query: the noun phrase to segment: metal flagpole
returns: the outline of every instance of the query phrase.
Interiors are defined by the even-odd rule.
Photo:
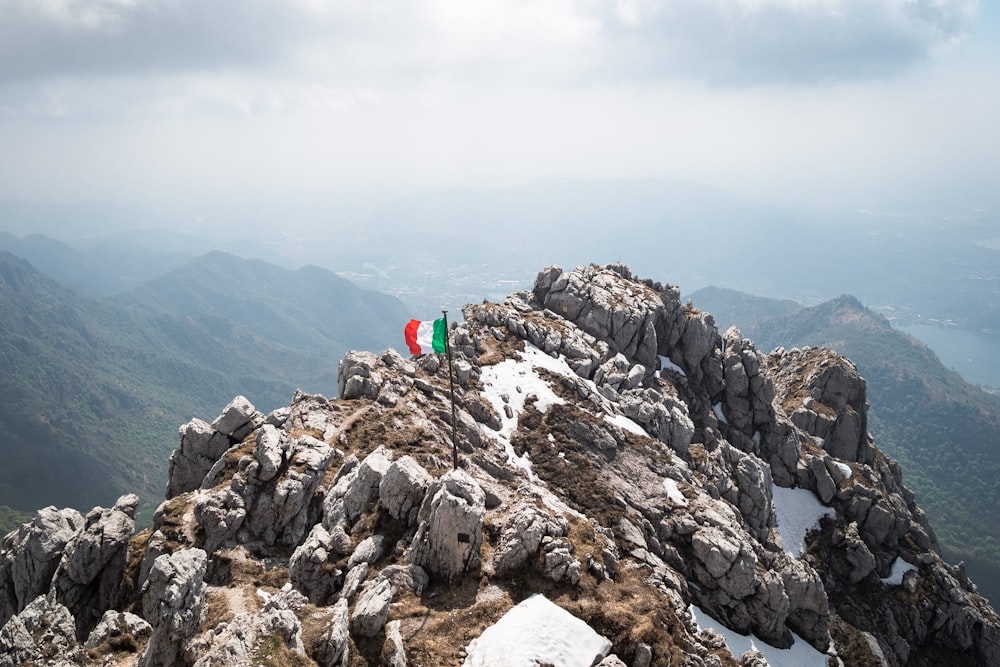
[[[448,331],[447,310],[442,310],[444,318],[445,330],[445,345],[448,362],[450,393],[451,406],[452,426],[453,462],[453,469],[457,469],[458,465],[457,445],[456,412],[454,394],[454,385],[452,363],[452,354],[450,342],[450,335]]]

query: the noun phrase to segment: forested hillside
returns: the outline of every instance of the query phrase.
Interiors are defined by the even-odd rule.
[[[296,389],[335,395],[337,362],[350,346],[383,349],[394,344],[409,313],[399,300],[360,289],[326,271],[311,268],[295,272],[214,252],[141,291],[114,301],[94,299],[46,277],[26,261],[0,251],[0,457],[0,503],[24,511],[50,504],[88,509],[132,490],[151,503],[162,496],[169,453],[176,445],[178,426],[209,407],[222,408],[234,395],[245,394],[264,410],[285,404]],[[351,331],[322,325],[333,317],[357,324]],[[322,314],[311,317],[309,304]]]
[[[974,578],[991,599],[1000,599],[1000,489],[995,482],[1000,474],[1000,399],[964,381],[956,372],[946,369],[934,353],[918,340],[891,328],[889,322],[849,295],[781,316],[767,316],[768,308],[758,300],[747,301],[746,295],[728,290],[704,290],[691,295],[696,305],[714,314],[722,328],[735,324],[765,352],[778,346],[829,346],[853,360],[868,383],[869,425],[879,447],[902,464],[905,483],[917,492],[917,499],[930,518],[946,553],[953,560],[965,560]],[[772,313],[784,312],[788,302],[774,302]],[[753,302],[753,311],[740,306]]]

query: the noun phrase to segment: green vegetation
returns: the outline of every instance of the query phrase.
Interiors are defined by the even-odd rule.
[[[0,505],[0,539],[9,532],[18,528],[23,524],[31,520],[32,516],[27,513],[17,511],[5,505]]]
[[[388,296],[364,292],[331,273],[314,268],[293,272],[260,262],[249,262],[219,253],[210,254],[134,293],[111,300],[93,299],[44,277],[27,262],[0,251],[0,444],[0,502],[25,512],[47,505],[76,507],[82,511],[112,503],[123,492],[139,493],[146,510],[163,499],[169,454],[178,444],[178,427],[195,416],[210,420],[236,395],[244,394],[263,412],[286,404],[295,390],[335,395],[338,360],[352,347],[379,350],[392,345],[408,315],[401,302]]]
[[[738,323],[744,336],[754,340],[760,350],[807,345],[830,347],[854,361],[867,383],[869,426],[878,447],[901,463],[905,484],[917,494],[917,501],[927,515],[950,562],[965,561],[972,577],[987,597],[1000,600],[1000,488],[996,483],[1000,470],[1000,399],[965,382],[956,372],[947,369],[923,343],[892,329],[887,320],[864,307],[854,297],[841,297],[812,308],[803,308],[791,315],[740,320],[736,298],[725,290],[693,295],[699,306],[714,314],[716,305],[724,305],[718,311],[733,314],[733,319],[719,325]]]

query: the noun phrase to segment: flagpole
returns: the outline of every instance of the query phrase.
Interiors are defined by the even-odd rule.
[[[450,342],[450,336],[448,331],[447,310],[442,310],[444,318],[445,330],[445,346],[448,362],[452,424],[453,464],[453,469],[457,469],[458,465],[457,444],[456,413],[454,394],[454,377],[452,367],[452,354]]]

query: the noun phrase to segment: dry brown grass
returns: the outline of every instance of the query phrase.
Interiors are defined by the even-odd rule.
[[[603,527],[616,527],[624,515],[624,507],[618,496],[599,473],[600,459],[614,456],[614,452],[594,451],[577,441],[567,430],[567,425],[581,421],[599,422],[590,414],[571,405],[551,405],[545,413],[541,413],[531,404],[526,407],[519,418],[519,428],[512,441],[514,448],[518,455],[527,454],[532,463],[532,471],[543,480],[574,509],[599,521]]]
[[[355,453],[360,460],[376,449],[381,444],[392,450],[397,458],[408,453],[430,472],[446,470],[438,463],[451,460],[450,443],[425,427],[413,423],[413,414],[403,407],[397,407],[385,410],[372,409],[354,422],[344,433],[340,443],[348,453]]]
[[[497,622],[513,605],[509,595],[493,596],[480,602],[476,601],[482,582],[474,577],[468,577],[451,586],[443,584],[430,586],[420,598],[411,593],[406,594],[391,608],[390,619],[401,621],[401,631],[409,664],[413,667],[435,667],[460,664],[463,649],[487,628]]]
[[[612,642],[614,653],[626,663],[632,663],[638,643],[644,643],[652,648],[654,667],[682,664],[686,661],[683,640],[686,630],[664,595],[644,581],[644,568],[622,568],[616,581],[604,581],[599,583],[581,578],[581,584],[578,590],[551,599],[563,608],[585,621],[596,631],[605,636]],[[727,651],[717,655],[725,667],[737,665]]]

